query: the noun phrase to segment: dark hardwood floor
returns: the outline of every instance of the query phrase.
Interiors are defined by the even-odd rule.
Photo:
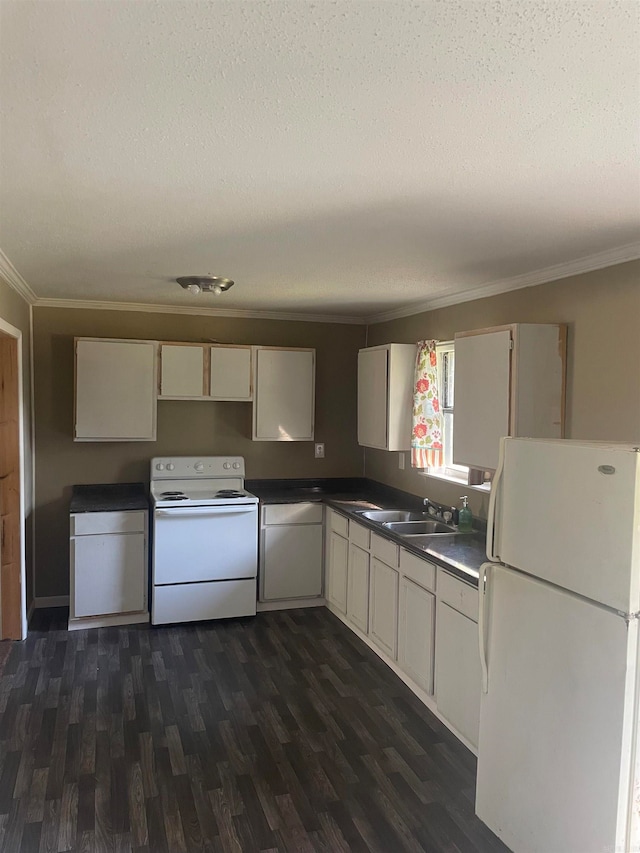
[[[0,681],[0,849],[7,852],[72,851],[79,853],[189,851],[385,851],[505,851],[504,847],[473,815],[475,759],[365,645],[324,608],[260,614],[253,619],[154,629],[145,626],[66,632],[67,610],[36,611],[27,641],[13,644]]]

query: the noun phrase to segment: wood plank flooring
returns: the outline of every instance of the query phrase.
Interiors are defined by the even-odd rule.
[[[171,853],[175,851],[221,851],[225,853],[333,851],[503,851],[507,849],[473,816],[475,759],[362,642],[324,608],[258,614],[257,618],[156,629],[144,626],[66,632],[67,610],[36,611],[27,641],[13,644],[0,681],[0,849],[9,853],[45,851]]]

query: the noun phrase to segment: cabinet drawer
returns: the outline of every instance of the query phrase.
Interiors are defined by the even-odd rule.
[[[370,531],[363,526],[352,521],[349,522],[349,541],[363,549],[368,551],[370,547]]]
[[[71,535],[84,535],[108,533],[126,533],[145,532],[146,511],[114,511],[112,512],[92,512],[73,514],[71,518]]]
[[[374,533],[371,533],[371,551],[372,555],[393,568],[397,568],[399,563],[399,548],[397,544]]]
[[[436,569],[434,565],[423,559],[402,549],[400,551],[400,568],[403,575],[425,588],[434,591],[436,584]]]
[[[263,525],[288,524],[305,524],[322,523],[323,517],[323,506],[319,503],[291,503],[287,504],[276,504],[263,506]]]
[[[458,580],[446,572],[440,571],[438,574],[438,585],[437,590],[439,599],[452,607],[474,621],[478,622],[478,611],[479,603],[478,590],[470,585]]]
[[[348,537],[348,531],[349,523],[347,518],[329,509],[330,529],[344,537]]]

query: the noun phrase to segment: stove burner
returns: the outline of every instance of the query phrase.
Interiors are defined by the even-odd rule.
[[[237,498],[244,497],[243,493],[237,490],[233,489],[224,489],[216,491],[216,497],[225,498]]]
[[[161,493],[160,498],[169,498],[177,500],[188,500],[187,496],[181,491],[169,491]]]

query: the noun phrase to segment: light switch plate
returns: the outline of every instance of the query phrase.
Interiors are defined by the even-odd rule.
[[[398,455],[398,466],[400,470],[404,470],[405,468],[405,453],[401,451]]]
[[[315,443],[315,458],[324,458],[325,454],[325,447],[324,443]]]

